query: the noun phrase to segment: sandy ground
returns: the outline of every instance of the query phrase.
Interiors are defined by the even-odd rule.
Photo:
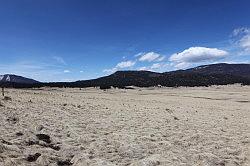
[[[222,86],[191,88],[148,88],[129,90],[123,90],[113,89],[105,91],[93,88],[83,89],[54,89],[50,88],[27,90],[7,89],[6,96],[10,96],[11,100],[0,99],[0,166],[25,165],[64,165],[85,166],[89,165],[102,166],[124,165],[139,166],[173,165],[180,166],[227,166],[250,165],[250,87],[237,85],[232,86]]]

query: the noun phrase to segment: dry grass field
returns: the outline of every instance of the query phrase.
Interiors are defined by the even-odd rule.
[[[58,88],[29,89],[25,90],[15,89],[6,89],[6,96],[11,98],[0,99],[0,166],[26,165],[43,166],[47,165],[100,166],[111,166],[115,165],[122,166],[155,166],[159,165],[166,166],[250,166],[250,86],[233,85],[229,86],[198,87],[192,88],[138,88],[126,90],[112,89],[105,91],[93,88],[82,89]]]

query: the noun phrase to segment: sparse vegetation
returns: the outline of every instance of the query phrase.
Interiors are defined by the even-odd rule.
[[[111,86],[109,85],[101,85],[100,88],[102,90],[111,89]]]

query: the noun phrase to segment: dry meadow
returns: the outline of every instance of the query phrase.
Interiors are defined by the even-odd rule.
[[[245,166],[250,165],[250,86],[230,85],[232,86],[220,86],[187,88],[183,87],[177,88],[140,88],[121,90],[123,89],[110,89],[105,91],[95,88],[76,89],[68,88],[15,89],[6,89],[6,95],[11,98],[0,98],[0,166],[28,165],[41,166],[49,165],[98,166],[155,166],[159,165],[166,166]]]

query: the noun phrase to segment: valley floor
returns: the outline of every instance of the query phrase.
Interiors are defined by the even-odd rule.
[[[187,88],[139,88],[128,90],[112,89],[105,91],[93,88],[81,89],[71,89],[49,88],[24,90],[12,89],[6,89],[6,96],[11,98],[0,99],[0,165],[8,166],[21,165],[64,165],[85,166],[89,165],[104,166],[111,166],[115,165],[124,166],[128,165],[135,166],[154,166],[159,165],[170,166],[174,165],[179,166],[225,166],[250,165],[250,86],[231,85],[233,86],[222,86]]]

